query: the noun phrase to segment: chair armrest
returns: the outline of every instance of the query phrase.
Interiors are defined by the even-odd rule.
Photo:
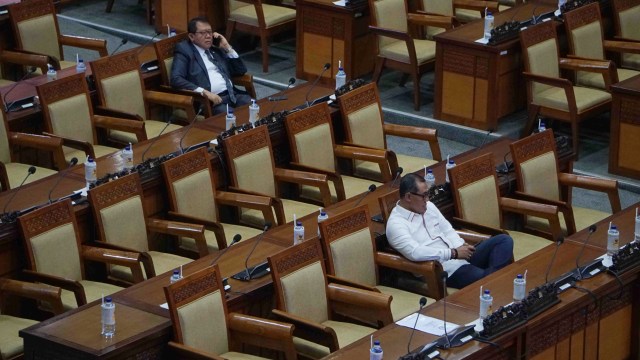
[[[11,295],[43,301],[49,303],[54,314],[57,315],[62,313],[65,311],[61,300],[61,291],[60,287],[56,287],[44,284],[26,282],[4,278],[0,278],[0,292]]]
[[[490,11],[494,14],[499,12],[499,1],[491,1],[469,0],[454,0],[453,5],[454,8],[459,8],[464,9],[475,10],[479,11],[482,15],[484,17],[485,8]]]
[[[491,236],[489,235],[466,231],[456,230],[457,234],[466,242],[472,245],[476,246],[481,242],[490,238]]]
[[[594,191],[602,192],[607,194],[609,199],[613,214],[621,211],[621,206],[617,180],[598,178],[566,173],[559,173],[558,178],[561,184],[567,186],[577,187]]]
[[[392,299],[391,295],[368,291],[348,286],[333,283],[328,285],[327,290],[327,296],[331,303],[331,308],[333,312],[349,318],[381,328],[389,324],[393,323],[393,319],[390,306]]]
[[[59,35],[58,39],[62,45],[64,45],[82,48],[93,50],[97,51],[101,57],[105,57],[109,55],[107,49],[106,45],[107,41],[103,39],[99,39],[83,37],[67,35]]]
[[[63,139],[45,136],[13,132],[9,132],[8,135],[9,141],[11,145],[17,145],[31,147],[52,153],[55,164],[58,169],[65,169],[67,166],[62,148]]]
[[[441,281],[440,275],[443,270],[441,264],[437,261],[430,261],[414,262],[407,259],[401,255],[378,251],[375,255],[375,260],[377,265],[393,269],[395,269],[421,275],[424,281],[427,285],[427,293],[422,294],[437,300],[445,296],[445,290]]]
[[[100,105],[94,107],[94,113],[98,115],[114,117],[133,120],[141,121],[145,120],[142,117],[136,114],[130,113],[123,111],[107,107]]]
[[[551,233],[551,237],[550,240],[557,241],[561,239],[563,235],[558,214],[559,211],[557,206],[549,205],[514,199],[501,197],[499,201],[502,210],[516,213],[524,215],[528,215],[543,218],[549,221]]]
[[[555,87],[564,88],[564,89],[571,88],[571,92],[572,90],[573,83],[569,80],[564,78],[557,78],[549,77],[542,75],[535,74],[527,72],[523,72],[523,77],[528,81],[532,81],[537,82]]]
[[[458,229],[464,229],[478,232],[484,234],[494,236],[506,233],[503,230],[471,222],[461,218],[453,217],[451,221],[452,225]]]
[[[177,89],[170,86],[164,85],[160,85],[158,89],[159,91],[191,97],[194,101],[194,104],[199,102],[202,103],[202,110],[201,114],[206,118],[211,117],[212,115],[212,102],[207,99],[200,94],[192,90],[181,89]],[[186,120],[191,120],[190,118]]]
[[[231,80],[233,84],[238,85],[239,85],[245,88],[245,89],[253,99],[256,99],[257,97],[255,89],[253,82],[253,75],[251,74],[246,73],[242,75],[234,77]]]
[[[264,219],[274,224],[277,224],[273,214],[273,210],[275,203],[271,197],[259,195],[245,194],[222,191],[216,191],[215,200],[219,205],[224,205],[247,208],[254,209],[262,212]]]
[[[370,25],[369,28],[374,35],[390,37],[395,39],[404,41],[409,42],[413,42],[413,40],[408,33],[390,29],[382,28]]]
[[[145,280],[142,271],[142,267],[141,267],[143,259],[142,254],[138,252],[124,251],[119,250],[102,248],[98,247],[83,245],[82,248],[82,257],[86,260],[100,262],[108,264],[119,265],[130,268],[134,283],[138,283]]]
[[[282,202],[280,199],[251,191],[239,188],[233,186],[229,186],[228,189],[234,192],[244,195],[250,195],[260,197],[268,197],[271,202],[271,206],[275,212],[277,222],[273,222],[273,216],[272,212],[269,216],[266,216],[264,209],[263,213],[265,216],[265,220],[272,221],[272,224],[276,224],[281,225],[286,222],[286,218],[284,214],[284,210]]]
[[[94,159],[96,158],[94,150],[92,144],[86,141],[78,140],[58,135],[46,132],[43,132],[42,134],[49,137],[62,139],[62,146],[66,146],[83,151],[86,155],[90,155]]]
[[[43,56],[47,57],[47,63],[52,65],[56,70],[60,70],[60,60],[57,58],[53,56],[37,52],[27,50],[23,49],[13,49],[13,52],[14,51],[26,54],[34,55]],[[46,73],[46,70],[45,72],[42,73]]]
[[[175,356],[175,358],[181,359],[200,360],[225,360],[227,359],[187,346],[173,341],[169,341],[168,344],[169,349],[169,353]]]
[[[296,336],[327,347],[333,352],[339,350],[339,345],[335,331],[331,328],[287,312],[276,309],[273,309],[272,312],[276,318],[283,320],[294,325],[294,335]]]
[[[219,250],[223,249],[227,247],[227,243],[225,234],[222,225],[216,222],[180,213],[172,211],[168,211],[168,216],[171,220],[176,221],[185,222],[193,224],[203,225],[205,229],[214,232]]]
[[[135,134],[137,138],[138,142],[147,140],[144,121],[141,121],[123,118],[99,115],[93,115],[93,124],[98,128],[128,132]]]
[[[153,103],[172,107],[176,107],[184,109],[187,115],[187,119],[195,119],[194,102],[193,97],[181,95],[165,93],[165,92],[145,90],[144,93],[144,100]]]
[[[574,71],[582,71],[602,74],[607,88],[612,84],[618,82],[617,71],[614,63],[608,60],[587,59],[570,56],[569,58],[559,58],[559,68]]]
[[[134,249],[132,249],[117,245],[105,242],[101,240],[94,240],[93,244],[103,248],[116,250],[126,252],[133,253],[137,253],[140,255],[141,261],[144,267],[147,278],[151,278],[156,276],[151,256],[146,252],[139,252]]]
[[[25,268],[22,272],[24,279],[35,282],[41,282],[49,285],[54,286],[73,292],[75,296],[78,307],[86,304],[87,302],[83,286],[78,281],[64,278],[48,274],[39,273]]]
[[[383,182],[388,182],[392,180],[391,167],[389,161],[390,151],[382,149],[376,149],[339,145],[334,146],[334,152],[336,157],[353,159],[377,163],[380,167],[382,175]]]
[[[609,51],[623,53],[629,53],[640,54],[640,42],[620,41],[608,40],[604,40],[603,44],[605,51]]]
[[[380,292],[377,288],[360,283],[349,280],[344,278],[329,274],[326,275],[326,276],[329,283],[338,284],[342,285],[356,288],[368,291],[376,292]]]
[[[315,173],[326,175],[328,180],[334,183],[335,188],[338,201],[342,201],[346,199],[346,194],[344,189],[344,185],[341,177],[339,173],[333,171],[329,171],[311,166],[291,161],[290,166],[295,169]]]
[[[204,226],[194,224],[156,219],[147,219],[146,225],[149,231],[152,232],[176,236],[181,236],[191,238],[195,240],[198,251],[200,257],[206,256],[209,253],[204,232]]]
[[[442,157],[439,145],[439,141],[437,135],[437,130],[435,129],[418,127],[412,126],[398,125],[385,123],[383,127],[384,129],[385,135],[389,135],[427,141],[429,144],[433,159],[437,161],[442,161]]]
[[[325,174],[321,174],[298,170],[275,168],[274,175],[276,181],[293,183],[302,185],[306,185],[319,188],[323,204],[326,207],[332,204],[331,192],[329,187],[328,178]]]
[[[265,319],[243,314],[234,313],[230,313],[227,318],[228,322],[228,328],[231,334],[232,343],[247,344],[280,351],[287,353],[294,358],[296,357],[296,351],[293,344],[294,325],[272,320]]]
[[[413,13],[411,12],[407,14],[407,22],[417,25],[437,27],[447,29],[451,29],[454,27],[454,23],[453,18],[448,16],[434,15],[423,13]]]
[[[43,74],[47,73],[48,68],[47,66],[49,58],[45,55],[33,54],[5,50],[0,53],[0,61],[4,63],[8,63],[27,66],[34,66],[40,69]]]

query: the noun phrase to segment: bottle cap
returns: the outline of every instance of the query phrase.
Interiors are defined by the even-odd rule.
[[[321,216],[325,216],[326,214],[327,213],[323,210],[321,210],[320,213]]]
[[[175,269],[173,272],[174,275],[179,275],[180,273],[179,269]]]
[[[490,290],[486,289],[485,288],[484,293],[485,295],[489,295],[490,294]]]
[[[256,100],[255,99],[251,99],[251,106],[255,106],[256,104]]]
[[[521,274],[517,274],[517,279],[523,279],[523,275]]]
[[[432,169],[428,169],[427,172],[429,173],[433,173]]]
[[[90,162],[94,162],[94,159],[90,156],[88,156],[87,161]]]
[[[105,302],[107,303],[111,303],[112,302],[112,298],[108,296],[105,298]]]
[[[615,225],[611,225],[610,230],[617,230],[617,226]]]
[[[380,340],[374,340],[374,345],[378,345],[379,347],[380,343]]]
[[[127,144],[129,145],[126,145],[125,149],[128,151],[132,150],[131,149],[131,143]]]
[[[296,226],[302,226],[302,222],[301,221],[297,221],[296,224]]]
[[[492,16],[492,13],[489,11],[487,11],[486,16]]]
[[[455,164],[454,160],[452,159],[450,159],[448,163],[449,164]]]

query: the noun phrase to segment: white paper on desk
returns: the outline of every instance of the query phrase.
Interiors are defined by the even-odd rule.
[[[337,0],[339,1],[334,1],[333,4],[337,6],[341,6],[344,7],[346,6],[346,0]]]
[[[489,39],[484,37],[476,40],[474,41],[477,43],[486,44],[484,45],[488,44]]]
[[[396,322],[396,324],[410,328],[413,328],[416,321],[416,316],[420,315],[415,329],[424,332],[438,336],[442,336],[445,334],[444,329],[444,321],[439,319],[415,313]],[[447,322],[447,332],[450,332],[460,326],[453,323]]]
[[[613,265],[612,260],[612,256],[605,253],[596,259],[602,259],[602,265],[608,268],[612,266]]]
[[[168,303],[164,302],[166,303],[160,304],[160,306],[161,308],[168,309]]]

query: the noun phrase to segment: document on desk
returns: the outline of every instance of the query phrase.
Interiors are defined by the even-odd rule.
[[[415,313],[396,322],[396,324],[410,328],[413,328],[416,321],[416,316],[419,316],[416,327],[416,331],[417,330],[438,336],[442,336],[445,334],[444,329],[444,321],[439,319]],[[460,326],[454,323],[446,322],[447,332],[450,332]]]
[[[346,5],[346,0],[340,0],[336,1],[333,1],[333,4],[337,6],[340,6],[345,7]]]

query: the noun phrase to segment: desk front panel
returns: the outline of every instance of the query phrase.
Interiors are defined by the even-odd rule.
[[[609,166],[609,171],[612,173],[630,177],[636,179],[640,179],[640,161],[637,160],[640,153],[640,115],[640,75],[633,78],[617,84],[612,87],[611,133],[611,140]]]

